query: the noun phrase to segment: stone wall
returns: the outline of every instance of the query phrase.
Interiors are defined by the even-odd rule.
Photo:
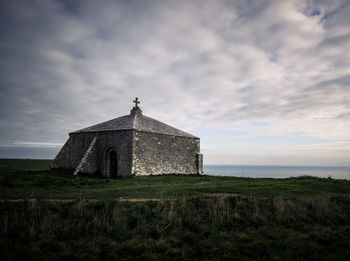
[[[95,136],[90,144],[78,166],[74,171],[74,175],[78,175],[79,173],[92,174],[98,172],[97,164],[98,160],[98,156],[96,147],[97,145],[97,137]]]
[[[133,158],[133,167],[132,174],[137,175],[164,174],[168,174],[172,173],[177,174],[198,174],[197,159],[197,155],[200,151],[200,140],[197,138],[191,138],[167,135],[151,133],[139,131],[134,131]]]
[[[70,162],[70,158],[71,152],[70,154],[71,148],[71,146],[72,140],[70,136],[69,138],[56,156],[51,166],[53,168],[60,168],[69,169],[73,169],[75,168],[71,166]]]
[[[82,169],[84,174],[92,174],[97,173],[106,177],[108,168],[107,151],[112,149],[116,151],[117,155],[117,170],[118,176],[144,175],[157,174],[193,174],[202,173],[202,156],[200,153],[200,140],[197,138],[192,138],[160,134],[138,131],[127,130],[123,131],[111,131],[76,133],[71,133],[69,138],[54,160],[52,167],[57,168],[76,169],[94,138],[98,138]]]
[[[117,154],[117,170],[118,176],[131,176],[132,172],[132,137],[133,135],[131,130],[126,130],[124,131],[112,131],[98,132],[98,144],[97,149],[99,157],[98,160],[99,165],[98,168],[102,175],[105,176],[107,175],[107,151],[110,149],[114,149]]]
[[[117,153],[118,166],[117,169],[118,175],[123,176],[131,176],[132,150],[132,131],[104,131],[106,132],[76,133],[72,133],[69,138],[56,157],[52,165],[53,168],[58,168],[75,169],[79,164],[92,141],[95,136],[97,137],[97,141],[89,158],[89,160],[84,168],[84,173],[90,174],[93,173],[99,173],[104,176],[106,175],[107,167],[106,151],[113,148]]]

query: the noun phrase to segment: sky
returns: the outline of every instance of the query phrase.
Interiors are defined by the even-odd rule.
[[[53,158],[67,139],[69,132],[130,113],[133,98],[138,96],[144,114],[195,135],[201,138],[201,149],[206,164],[260,165],[309,165],[350,166],[350,1],[251,0],[247,1],[211,0],[160,0],[124,1],[15,0],[0,2],[0,158]]]

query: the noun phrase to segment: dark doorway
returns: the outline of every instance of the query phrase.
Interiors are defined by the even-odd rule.
[[[116,177],[117,175],[117,154],[115,150],[111,150],[108,155],[108,176],[111,177]]]

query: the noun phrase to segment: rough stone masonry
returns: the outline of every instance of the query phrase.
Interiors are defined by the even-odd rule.
[[[200,152],[200,139],[190,134],[175,128],[142,114],[138,99],[136,98],[130,114],[79,130],[69,133],[69,138],[53,161],[52,168],[73,169],[75,175],[82,174],[96,174],[108,177],[125,176],[151,175],[164,174],[203,174],[203,156]]]

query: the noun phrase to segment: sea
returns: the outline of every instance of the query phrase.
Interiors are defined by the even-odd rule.
[[[204,173],[208,175],[221,176],[250,177],[248,178],[284,178],[306,176],[310,176],[326,178],[343,179],[350,180],[350,167],[337,167],[303,166],[260,166],[238,165],[203,165]]]

